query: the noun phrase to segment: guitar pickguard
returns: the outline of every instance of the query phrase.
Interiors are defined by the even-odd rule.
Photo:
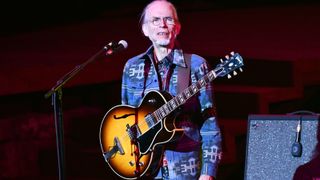
[[[150,144],[151,146],[153,139],[154,141],[155,136],[161,129],[161,123],[159,123],[157,124],[151,128],[150,129],[150,130],[139,136],[138,139],[139,147],[141,154],[143,154],[147,153],[150,148]]]

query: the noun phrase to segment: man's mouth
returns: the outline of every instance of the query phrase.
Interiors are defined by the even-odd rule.
[[[157,35],[166,36],[170,34],[166,32],[158,32]]]

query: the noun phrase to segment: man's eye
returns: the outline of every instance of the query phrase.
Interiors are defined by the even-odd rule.
[[[166,20],[172,22],[173,20],[173,18],[171,17],[167,17]]]
[[[155,18],[151,21],[155,22],[159,22],[160,20],[160,18]]]

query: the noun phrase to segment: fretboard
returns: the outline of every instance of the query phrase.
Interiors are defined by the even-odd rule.
[[[215,68],[217,69],[212,70],[207,74],[205,75],[195,83],[190,86],[187,88],[182,92],[163,105],[158,109],[151,114],[152,115],[154,120],[154,124],[155,124],[160,121],[183,104],[194,95],[198,93],[205,86],[216,78],[219,70],[221,69],[219,68]]]

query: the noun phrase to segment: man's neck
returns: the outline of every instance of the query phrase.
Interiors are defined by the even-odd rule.
[[[158,47],[154,46],[154,52],[156,57],[158,61],[160,61],[166,57],[172,50],[172,48],[164,47]]]

